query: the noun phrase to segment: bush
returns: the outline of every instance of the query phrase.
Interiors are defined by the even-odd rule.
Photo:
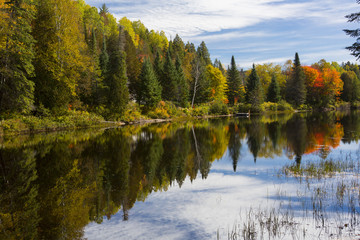
[[[222,101],[214,101],[210,106],[209,110],[209,114],[216,115],[227,115],[229,114],[229,110],[226,104]]]
[[[139,120],[143,117],[138,106],[139,105],[134,102],[130,102],[127,106],[125,112],[121,118],[122,121],[128,122],[132,122],[138,120]]]
[[[201,104],[203,105],[199,105],[193,108],[191,114],[193,116],[205,116],[209,114],[209,106],[206,104]]]
[[[278,104],[277,103],[269,102],[264,102],[260,107],[262,111],[272,111],[276,112],[278,107]]]
[[[294,111],[294,110],[291,105],[284,100],[282,100],[278,103],[277,107],[277,111]]]
[[[236,113],[246,113],[250,111],[251,109],[251,104],[243,103],[239,103],[238,106],[238,112]]]

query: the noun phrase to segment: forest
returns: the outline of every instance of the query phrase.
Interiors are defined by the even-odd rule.
[[[234,56],[227,68],[216,58],[213,62],[205,42],[196,47],[193,43],[183,41],[179,35],[169,40],[165,33],[147,29],[141,21],[131,21],[125,17],[118,20],[111,14],[104,3],[100,8],[90,6],[82,0],[0,0],[0,120],[9,119],[21,116],[34,116],[39,117],[60,116],[78,113],[89,113],[108,120],[127,121],[143,118],[166,118],[182,116],[223,115],[231,113],[292,110],[331,109],[344,105],[355,107],[359,107],[360,93],[360,75],[359,66],[350,62],[344,63],[328,62],[323,59],[309,66],[301,66],[299,54],[295,53],[294,61],[288,60],[282,65],[271,63],[253,65],[252,69],[245,70],[237,65]]]

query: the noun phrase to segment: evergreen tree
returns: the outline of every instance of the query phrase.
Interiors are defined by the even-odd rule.
[[[129,91],[132,96],[132,98],[136,99],[138,94],[139,94],[139,88],[140,84],[139,77],[141,70],[141,63],[139,59],[137,57],[136,49],[134,44],[129,34],[125,31],[125,42],[126,40],[125,49],[126,57],[127,75],[129,83]]]
[[[273,75],[272,78],[271,82],[268,89],[267,100],[267,101],[277,103],[280,101],[281,97],[280,92],[280,88],[277,79],[275,75]]]
[[[159,82],[153,69],[151,62],[146,58],[143,64],[140,76],[139,77],[141,85],[140,86],[140,91],[138,95],[138,99],[137,99],[139,103],[152,107],[156,106],[161,99],[161,87]]]
[[[100,62],[101,75],[104,77],[106,76],[108,69],[109,60],[109,56],[107,50],[107,46],[106,41],[105,34],[103,34],[103,46],[101,50],[100,59],[99,58]]]
[[[211,64],[210,54],[206,45],[204,41],[202,41],[197,50],[197,55],[204,61],[205,65],[206,66],[210,64]]]
[[[178,34],[177,33],[173,41],[172,48],[174,52],[173,56],[174,56],[176,60],[177,56],[181,61],[183,61],[185,54],[185,45],[184,43]]]
[[[177,78],[177,74],[176,69],[170,55],[170,54],[169,50],[167,53],[166,60],[164,64],[164,68],[163,73],[161,80],[162,90],[162,96],[164,100],[175,101],[178,99],[178,93],[177,91],[178,87]]]
[[[306,76],[301,66],[298,54],[297,52],[295,55],[294,65],[292,70],[291,75],[287,83],[286,84],[286,99],[287,101],[295,106],[300,106],[300,105],[305,103],[306,97],[306,86],[305,84]]]
[[[253,67],[251,71],[251,73],[248,78],[246,89],[246,101],[252,105],[252,108],[258,109],[263,102],[263,92],[259,76],[258,75],[255,68],[255,65],[253,65]]]
[[[105,79],[105,84],[107,88],[107,103],[108,107],[111,112],[116,118],[120,116],[125,110],[129,98],[129,94],[127,85],[126,66],[126,55],[124,51],[122,51],[122,36],[121,38],[122,31],[120,31],[118,35],[114,35],[110,36],[109,43],[109,53],[110,51],[109,60],[109,67],[107,75]]]
[[[187,104],[189,96],[189,87],[184,74],[181,63],[180,59],[177,56],[175,65],[177,74],[178,92],[178,103],[183,107],[185,107]]]
[[[345,28],[344,32],[351,37],[357,38],[357,40],[356,42],[352,44],[353,45],[345,48],[349,50],[350,52],[351,50],[351,55],[355,56],[358,61],[360,58],[360,44],[359,40],[360,34],[360,28],[352,30],[346,29]],[[358,13],[352,13],[348,15],[344,16],[348,19],[348,22],[359,22],[360,20],[360,12],[356,12]],[[358,0],[357,1],[357,3],[360,4],[360,1]]]
[[[163,64],[162,59],[158,50],[156,53],[156,56],[154,62],[154,71],[158,79],[162,79],[163,73]]]
[[[218,68],[222,73],[225,77],[225,75],[226,72],[220,60],[216,59],[215,59],[214,63],[214,67]]]
[[[235,62],[234,56],[232,56],[231,61],[230,67],[227,72],[227,83],[228,87],[227,96],[230,104],[234,104],[235,103],[239,100],[240,96],[240,92],[241,80],[240,75]]]
[[[0,9],[8,16],[4,22],[6,26],[0,26],[5,31],[0,31],[0,41],[4,39],[5,45],[0,44],[0,113],[5,112],[14,112],[27,113],[30,111],[33,104],[34,92],[34,83],[30,79],[34,74],[34,67],[32,61],[34,58],[34,39],[31,33],[31,24],[35,14],[34,8],[34,2],[29,0],[7,0],[4,9]]]

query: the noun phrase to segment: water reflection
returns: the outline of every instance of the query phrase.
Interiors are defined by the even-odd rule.
[[[187,177],[192,181],[198,177],[206,179],[214,161],[223,157],[224,153],[228,152],[234,171],[238,170],[238,163],[246,154],[251,154],[255,163],[258,158],[273,158],[285,155],[300,165],[303,154],[316,154],[323,158],[327,157],[330,151],[342,142],[347,143],[359,140],[360,130],[359,113],[340,114],[336,113],[329,114],[277,115],[254,117],[247,119],[238,118],[203,120],[192,122],[151,125],[145,127],[131,126],[118,129],[81,131],[8,137],[0,140],[0,239],[80,239],[84,236],[83,229],[90,222],[103,223],[104,216],[109,219],[121,210],[123,219],[131,221],[131,210],[137,201],[144,201],[153,191],[166,191],[174,182],[181,187]]]

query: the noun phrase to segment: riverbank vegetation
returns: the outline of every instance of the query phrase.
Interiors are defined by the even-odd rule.
[[[324,110],[334,109],[338,106],[359,108],[360,92],[360,72],[357,64],[320,61],[309,66],[302,66],[297,52],[294,61],[288,60],[282,65],[272,63],[256,64],[249,70],[245,70],[236,64],[234,56],[227,68],[216,58],[213,62],[205,42],[201,42],[197,48],[190,42],[185,43],[178,34],[170,41],[163,32],[147,29],[141,21],[131,21],[125,17],[118,20],[109,12],[105,4],[98,8],[87,5],[83,0],[74,1],[68,0],[8,1],[0,0],[1,17],[0,48],[0,120],[11,119],[36,119],[34,125],[48,120],[49,116],[54,119],[85,112],[97,119],[128,122],[149,118],[171,118],[193,116],[234,114],[240,112],[286,111],[319,109]],[[1,122],[2,128],[6,127],[7,123]],[[49,123],[43,123],[45,129]],[[78,125],[74,122],[69,125]]]

